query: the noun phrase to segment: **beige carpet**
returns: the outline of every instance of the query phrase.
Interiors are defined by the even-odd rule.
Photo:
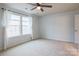
[[[37,40],[31,41],[18,46],[11,48],[6,51],[0,53],[1,56],[73,56],[78,55],[78,50],[76,48],[77,46],[71,43],[59,41],[51,40],[39,39]]]

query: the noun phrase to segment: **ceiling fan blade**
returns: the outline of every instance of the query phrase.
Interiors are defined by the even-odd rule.
[[[37,3],[36,2],[37,6],[41,6],[39,5],[41,4]]]
[[[40,5],[41,7],[45,7],[52,8],[52,5]]]
[[[38,7],[35,7],[30,10],[33,10],[37,8]]]
[[[34,6],[37,6],[37,4],[35,3],[27,3]]]
[[[39,9],[43,12],[44,11],[43,8]]]

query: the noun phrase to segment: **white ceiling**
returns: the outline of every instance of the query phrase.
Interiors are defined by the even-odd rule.
[[[5,7],[6,6],[19,10],[23,11],[27,13],[34,14],[39,16],[48,14],[53,13],[62,12],[71,11],[79,9],[79,4],[77,3],[42,3],[44,4],[48,4],[54,6],[51,8],[42,8],[46,11],[42,12],[40,10],[36,9],[32,11],[33,10],[29,10],[35,6],[33,6],[27,3],[5,3]],[[26,8],[28,9],[25,9]]]

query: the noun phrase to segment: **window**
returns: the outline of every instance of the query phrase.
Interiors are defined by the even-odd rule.
[[[32,29],[31,31],[32,25],[31,21],[32,23],[32,21],[30,17],[22,17],[22,34],[31,34],[32,32],[31,33]]]
[[[10,14],[7,14],[7,36],[10,37],[19,36],[20,34],[19,30],[20,32],[20,16],[12,14],[8,13]]]
[[[6,29],[7,33],[7,37],[10,37],[8,38],[13,37],[14,37],[27,34],[31,34],[32,32],[31,28],[32,30],[32,22],[31,17],[24,16],[11,13],[8,13],[7,16],[7,28]]]

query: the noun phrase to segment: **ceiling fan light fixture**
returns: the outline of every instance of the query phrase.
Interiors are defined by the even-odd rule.
[[[39,6],[36,8],[40,10],[42,8]]]

